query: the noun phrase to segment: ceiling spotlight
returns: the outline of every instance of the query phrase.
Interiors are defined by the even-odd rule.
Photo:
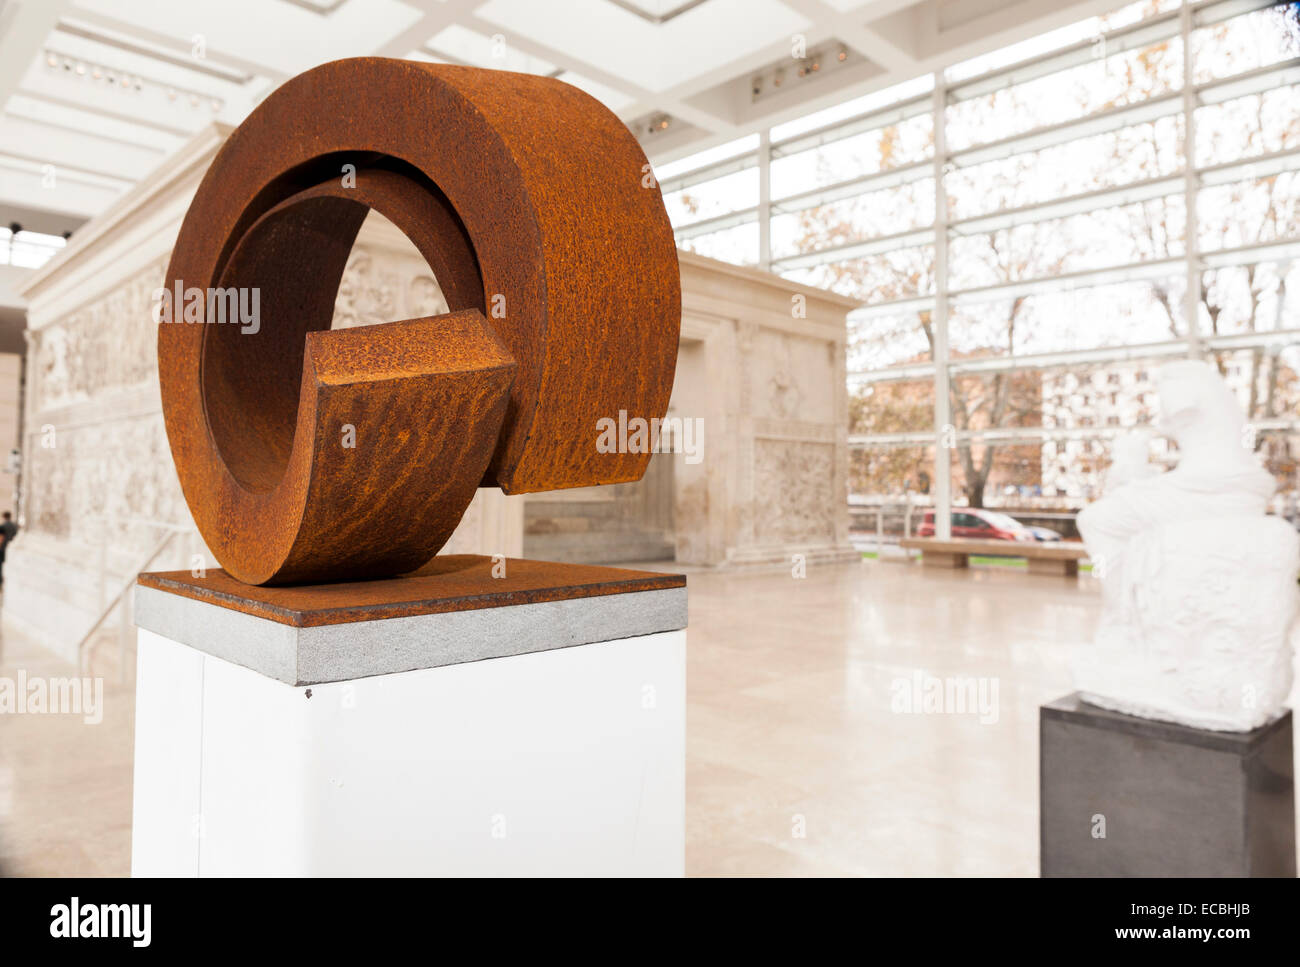
[[[213,98],[210,104],[211,108],[213,112],[218,112],[222,106],[222,102],[218,99]]]
[[[95,67],[92,72],[92,76],[94,80],[101,80],[103,77],[103,72],[99,67]]]
[[[177,97],[177,91],[173,88],[168,88],[167,93],[168,99],[174,101]]]
[[[846,47],[841,47],[837,55],[837,59],[842,62],[846,60],[848,56],[848,51]]]
[[[199,103],[199,99],[197,95],[191,95],[190,102],[192,107],[197,107]]]
[[[85,76],[86,72],[86,67],[84,63],[79,63],[76,65],[75,72],[80,76]]]
[[[48,66],[53,67],[58,67],[58,60],[57,56],[52,53],[48,53],[46,57],[46,61]]]
[[[773,79],[773,85],[776,87],[780,87],[784,78],[784,70],[778,69],[775,73]]]
[[[130,86],[130,80],[127,76],[123,75],[120,82],[122,87],[126,88]]]
[[[820,63],[818,60],[814,60],[811,66],[811,70],[815,72],[820,70]]]

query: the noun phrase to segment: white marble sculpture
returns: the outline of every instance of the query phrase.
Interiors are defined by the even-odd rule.
[[[1135,715],[1221,731],[1250,731],[1280,713],[1292,683],[1292,629],[1299,603],[1300,537],[1290,523],[1264,513],[1276,484],[1254,455],[1241,410],[1215,367],[1204,361],[1167,363],[1158,374],[1162,432],[1179,445],[1176,469],[1159,474],[1145,461],[1149,436],[1118,441],[1104,496],[1079,515],[1078,526],[1103,583],[1103,613],[1094,643],[1076,649],[1071,663],[1076,687],[1092,704]]]

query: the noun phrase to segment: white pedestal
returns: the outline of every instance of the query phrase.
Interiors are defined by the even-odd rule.
[[[309,685],[289,683],[208,653],[211,629],[233,613],[213,604],[142,586],[140,593],[132,870],[137,875],[683,875],[684,860],[685,631],[677,630]],[[329,633],[382,639],[384,620],[300,629],[241,613],[240,655],[255,647],[259,626],[268,652],[283,648],[284,635],[312,631],[316,648]],[[408,637],[421,626],[430,642],[456,614],[397,618]],[[562,601],[563,608],[610,607],[609,597]],[[673,591],[651,591],[617,597],[653,596],[659,610]],[[196,629],[197,646],[177,640],[184,625]],[[493,608],[508,625],[514,608]],[[681,621],[685,625],[685,588],[680,588]]]

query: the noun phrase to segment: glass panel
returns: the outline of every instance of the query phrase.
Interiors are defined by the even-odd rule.
[[[678,175],[706,167],[716,162],[720,162],[757,149],[759,142],[759,135],[753,134],[668,163],[654,166],[655,176],[661,183]]]
[[[1206,356],[1217,365],[1248,419],[1257,421],[1278,420],[1291,421],[1294,433],[1300,431],[1300,346],[1291,346],[1280,350],[1264,348],[1212,351]]]
[[[1035,371],[1019,371],[1010,373],[954,375],[950,383],[950,402],[952,426],[955,431],[953,494],[968,506],[981,507],[986,505],[986,496],[1006,490],[1016,494],[1023,488],[1030,490],[1041,483],[1037,441],[1000,443],[966,439],[961,433],[1003,427],[1033,427],[1042,424],[1042,399],[1039,376]]]
[[[1008,137],[1037,128],[1058,124],[1109,109],[1135,103],[1180,89],[1182,76],[1182,40],[1177,38],[1138,49],[1125,51],[1003,89],[949,105],[946,111],[948,147],[954,151]]]
[[[1196,109],[1196,164],[1201,167],[1224,163],[1261,154],[1300,147],[1300,86],[1292,85]]]
[[[1042,370],[1040,374],[1043,399],[1043,426],[1049,430],[1130,429],[1154,424],[1158,416],[1158,404],[1155,387],[1155,375],[1164,358],[1146,360],[1120,360]]]
[[[928,113],[895,124],[862,133],[793,155],[774,159],[771,164],[772,196],[777,199],[827,185],[886,170],[932,157],[934,141],[933,117]]]
[[[868,372],[891,366],[930,362],[933,358],[931,314],[927,311],[860,318],[849,317],[849,343],[846,363],[850,372]]]
[[[933,224],[935,196],[933,177],[905,185],[852,197],[815,208],[774,216],[772,220],[772,250],[776,258],[903,232]]]
[[[921,380],[881,382],[863,384],[850,395],[850,434],[888,434],[912,432],[932,433],[934,424],[934,384],[932,378]]]
[[[869,447],[855,448],[850,451],[849,486],[850,494],[903,499],[929,496],[932,490],[934,473],[934,447],[874,445]],[[912,516],[910,529],[913,535],[921,522],[923,511],[916,511]],[[873,519],[869,528],[875,528]]]
[[[781,272],[783,276],[802,283],[828,289],[872,304],[932,294],[934,290],[934,245],[927,245],[898,249],[876,256],[825,263],[816,266]]]
[[[1177,9],[1180,0],[1139,0],[1108,14],[1083,20],[957,64],[946,69],[945,76],[950,83],[962,81],[1088,40],[1099,37],[1104,33]]]
[[[1048,522],[1047,526],[1068,536],[1074,534],[1073,514],[1083,502],[1101,495],[1113,438],[1127,430],[1153,425],[1158,418],[1155,379],[1159,366],[1172,356],[1148,359],[1106,361],[1040,369],[1024,376],[1036,385],[1041,401],[1041,438],[1033,443],[1039,477],[1034,506],[1052,508],[1068,515],[1058,526]],[[1152,444],[1154,460],[1167,453],[1167,446],[1161,441]],[[1016,498],[1028,496],[1021,491]],[[1004,421],[1002,425],[1018,425]]]
[[[1184,199],[1179,194],[1133,204],[1096,210],[1063,218],[1045,220],[990,233],[952,237],[950,244],[950,288],[961,290],[1159,259],[1182,255],[1185,226]]]
[[[1201,304],[1202,332],[1213,335],[1228,335],[1284,329],[1300,329],[1300,262],[1290,260],[1226,267],[1207,271],[1202,275]]]
[[[956,166],[944,181],[950,196],[950,218],[961,219],[1174,174],[1182,169],[1182,116],[1172,116],[1032,152],[970,166]]]
[[[1041,448],[1042,474],[1041,488],[1043,495],[1050,498],[1065,499],[1065,505],[1081,510],[1080,505],[1101,496],[1104,491],[1105,473],[1111,463],[1108,440],[1099,437],[1081,438],[1063,438],[1044,441]]]
[[[1300,56],[1300,31],[1297,27],[1295,4],[1278,4],[1272,7],[1256,11],[1195,30],[1191,33],[1195,82],[1201,83],[1251,70]]]
[[[1275,241],[1300,236],[1300,172],[1290,171],[1267,177],[1230,183],[1201,189],[1198,201],[1198,237],[1201,250],[1209,251]]]
[[[1300,515],[1297,511],[1300,488],[1298,477],[1300,461],[1300,346],[1293,345],[1280,348],[1261,348],[1211,352],[1208,357],[1217,364],[1249,419],[1257,422],[1282,423],[1281,427],[1256,429],[1254,437],[1255,449],[1264,467],[1276,477],[1279,488],[1273,499],[1271,509],[1300,527]]]
[[[6,264],[22,268],[33,269],[41,267],[61,249],[66,245],[66,240],[60,236],[28,231],[19,231],[16,235],[7,228],[0,228],[0,265]]]
[[[933,89],[933,75],[926,74],[905,82],[860,97],[772,128],[771,140],[776,143],[810,131],[829,126],[840,120],[846,120],[886,108],[893,104],[916,97]]]
[[[756,221],[747,224],[678,241],[679,248],[691,252],[735,264],[746,265],[757,265],[759,260],[759,227]]]
[[[1182,275],[1160,279],[1069,289],[977,303],[954,303],[950,313],[950,344],[953,359],[1051,353],[1160,342],[1183,337],[1186,330],[1182,310],[1185,285]]]
[[[1272,473],[1277,481],[1278,489],[1271,502],[1270,510],[1287,520],[1300,531],[1300,431],[1293,429],[1289,431],[1271,430],[1260,431],[1257,438],[1257,451],[1264,467]],[[1300,360],[1292,359],[1290,369],[1294,373]],[[1300,406],[1300,400],[1293,395],[1293,406]]]
[[[953,453],[953,491],[955,503],[970,507],[1003,508],[1010,510],[1021,507],[1025,498],[1042,496],[1042,470],[1039,445],[1035,442],[991,444],[976,440],[959,442]]]
[[[759,192],[758,169],[753,167],[664,195],[664,202],[673,226],[678,227],[706,219],[757,206]]]

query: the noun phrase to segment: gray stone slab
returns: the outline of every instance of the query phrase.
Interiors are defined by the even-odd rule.
[[[288,684],[309,685],[517,655],[683,629],[687,623],[687,592],[685,587],[592,596],[574,599],[298,628],[151,587],[135,587],[135,615],[137,626]]]
[[[1042,876],[1296,876],[1294,791],[1291,711],[1251,733],[1216,732],[1134,717],[1086,704],[1075,693],[1040,707],[1040,856]]]

